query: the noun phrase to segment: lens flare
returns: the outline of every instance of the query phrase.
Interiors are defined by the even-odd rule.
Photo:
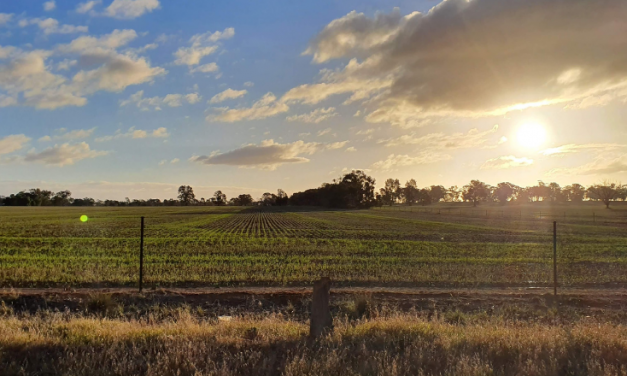
[[[87,215],[83,215],[80,217],[80,221],[83,222],[83,223],[88,221],[89,219]]]

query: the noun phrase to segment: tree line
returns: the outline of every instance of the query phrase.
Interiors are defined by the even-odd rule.
[[[471,202],[474,206],[483,202],[494,202],[504,204],[511,203],[527,203],[544,201],[553,202],[581,202],[585,200],[596,201],[602,201],[608,208],[612,201],[627,201],[627,185],[605,182],[586,187],[576,183],[563,187],[554,182],[547,184],[541,181],[535,186],[521,187],[508,182],[502,182],[493,186],[478,180],[473,180],[468,184],[461,187],[453,186],[446,188],[441,185],[434,185],[424,188],[418,188],[415,179],[410,179],[403,187],[398,179],[387,179],[384,186],[380,191],[381,205],[391,205],[395,203],[427,205],[433,203],[442,201],[447,202]]]
[[[496,202],[504,205],[508,203],[524,203],[544,201],[555,202],[580,202],[586,200],[603,202],[609,209],[611,201],[627,201],[627,185],[605,182],[586,187],[577,183],[562,187],[554,182],[547,184],[541,181],[535,186],[521,187],[508,182],[502,182],[493,186],[475,179],[463,187],[453,186],[446,188],[440,184],[419,188],[415,179],[410,179],[403,186],[398,179],[387,179],[377,193],[375,186],[375,179],[360,170],[354,170],[329,183],[325,183],[318,187],[295,193],[290,196],[280,188],[276,193],[265,193],[256,200],[249,194],[242,194],[229,199],[221,190],[217,190],[211,197],[197,199],[191,186],[183,185],[178,188],[177,199],[119,200],[98,200],[91,198],[74,198],[69,190],[54,192],[37,188],[23,191],[7,196],[0,196],[0,205],[9,206],[193,206],[283,206],[287,205],[300,206],[320,206],[336,208],[366,208],[376,206],[400,204],[409,205],[428,205],[439,202],[468,202],[476,206],[481,203]]]

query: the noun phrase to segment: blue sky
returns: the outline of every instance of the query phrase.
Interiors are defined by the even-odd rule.
[[[616,0],[595,7],[591,1],[580,1],[581,7],[568,7],[555,0],[543,1],[450,0],[444,5],[434,1],[232,1],[104,0],[97,2],[29,1],[0,2],[0,195],[34,187],[72,190],[75,196],[106,198],[173,198],[177,185],[192,184],[199,197],[208,197],[218,188],[231,195],[250,193],[256,197],[280,187],[289,193],[316,186],[354,168],[365,169],[381,183],[387,178],[416,179],[419,185],[463,185],[471,179],[529,185],[538,180],[590,184],[605,179],[620,181],[627,171],[627,128],[624,122],[627,93],[626,50],[624,4]],[[538,23],[538,14],[553,22]]]

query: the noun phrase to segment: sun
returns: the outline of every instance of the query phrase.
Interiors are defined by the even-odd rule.
[[[526,148],[537,148],[544,144],[546,140],[546,132],[545,128],[541,125],[537,123],[528,123],[519,127],[517,134],[517,140],[520,145]]]

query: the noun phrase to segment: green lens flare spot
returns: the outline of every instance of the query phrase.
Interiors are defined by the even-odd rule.
[[[88,217],[87,215],[83,215],[80,217],[80,221],[84,223],[85,222],[87,222],[89,218]]]

